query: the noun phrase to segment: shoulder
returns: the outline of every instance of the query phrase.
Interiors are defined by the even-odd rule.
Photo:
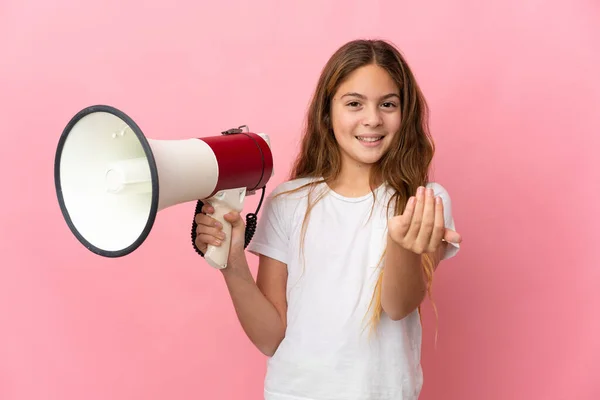
[[[301,199],[305,199],[310,186],[305,186],[313,181],[312,179],[295,179],[276,184],[272,190],[267,193],[257,227],[255,243],[278,240],[282,243],[289,238],[292,229],[303,209],[304,203]]]
[[[312,187],[319,186],[319,179],[313,178],[299,178],[297,179],[291,180],[283,182],[275,186],[269,196],[272,199],[282,199],[278,201],[292,200],[303,198],[308,194]]]
[[[304,214],[308,206],[309,199],[313,199],[313,195],[317,193],[312,190],[318,188],[319,194],[323,184],[319,183],[322,179],[310,178],[300,178],[282,182],[275,186],[266,198],[264,207],[267,213],[275,215],[280,219],[285,221],[286,224]]]

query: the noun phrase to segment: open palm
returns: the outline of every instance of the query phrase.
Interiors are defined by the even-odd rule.
[[[429,188],[419,187],[415,196],[411,197],[407,203],[404,212],[400,215],[392,217],[388,222],[388,231],[391,238],[402,247],[417,254],[430,253],[436,252],[443,240],[454,243],[460,243],[462,239],[459,233],[453,230],[445,228],[443,204],[441,197],[434,197],[433,190]]]

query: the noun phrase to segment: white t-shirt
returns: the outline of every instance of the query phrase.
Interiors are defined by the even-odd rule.
[[[376,199],[371,194],[357,198],[342,197],[322,182],[311,195],[311,203],[319,193],[325,196],[312,208],[304,242],[304,252],[300,253],[302,225],[307,208],[307,188],[295,193],[272,198],[274,194],[300,187],[312,179],[300,179],[280,184],[266,200],[254,238],[247,249],[254,254],[262,254],[285,263],[288,271],[287,294],[287,329],[283,340],[274,355],[268,360],[264,391],[264,400],[400,400],[417,399],[423,382],[420,360],[421,350],[421,326],[417,310],[398,322],[390,319],[384,313],[375,331],[370,331],[368,324],[370,316],[369,306],[381,265],[380,261],[386,244],[388,214],[386,208],[390,193],[383,185],[375,191]],[[446,227],[454,229],[450,199],[446,190],[438,183],[430,183],[435,193],[443,199]],[[458,246],[450,244],[444,258],[453,257],[458,250]]]

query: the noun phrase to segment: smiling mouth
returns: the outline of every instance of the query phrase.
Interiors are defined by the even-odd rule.
[[[379,141],[383,139],[384,136],[367,137],[361,136],[356,136],[356,138],[360,141],[370,143],[374,143]]]

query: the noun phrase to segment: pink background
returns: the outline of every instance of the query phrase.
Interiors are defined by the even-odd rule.
[[[147,242],[136,253],[116,261],[97,257],[78,244],[61,217],[54,192],[53,163],[58,136],[71,116],[87,105],[106,102],[132,115],[148,137],[170,139],[212,135],[241,123],[271,134],[277,170],[269,188],[285,179],[311,92],[324,62],[340,44],[358,37],[382,37],[396,42],[410,61],[432,108],[432,128],[438,147],[435,178],[451,192],[457,225],[465,240],[461,255],[447,262],[436,275],[435,298],[440,314],[438,345],[434,348],[434,318],[428,302],[425,309],[424,364],[425,382],[422,399],[585,399],[600,399],[600,313],[598,238],[600,181],[598,154],[600,127],[600,4],[596,1],[471,1],[319,1],[286,3],[273,0],[220,2],[150,1],[3,0],[0,4],[0,93],[2,206],[0,210],[0,399],[261,399],[265,359],[250,345],[238,323],[220,273],[208,267],[194,252],[188,239],[194,204],[188,203],[161,212]],[[251,198],[245,210],[253,210],[257,199]]]

